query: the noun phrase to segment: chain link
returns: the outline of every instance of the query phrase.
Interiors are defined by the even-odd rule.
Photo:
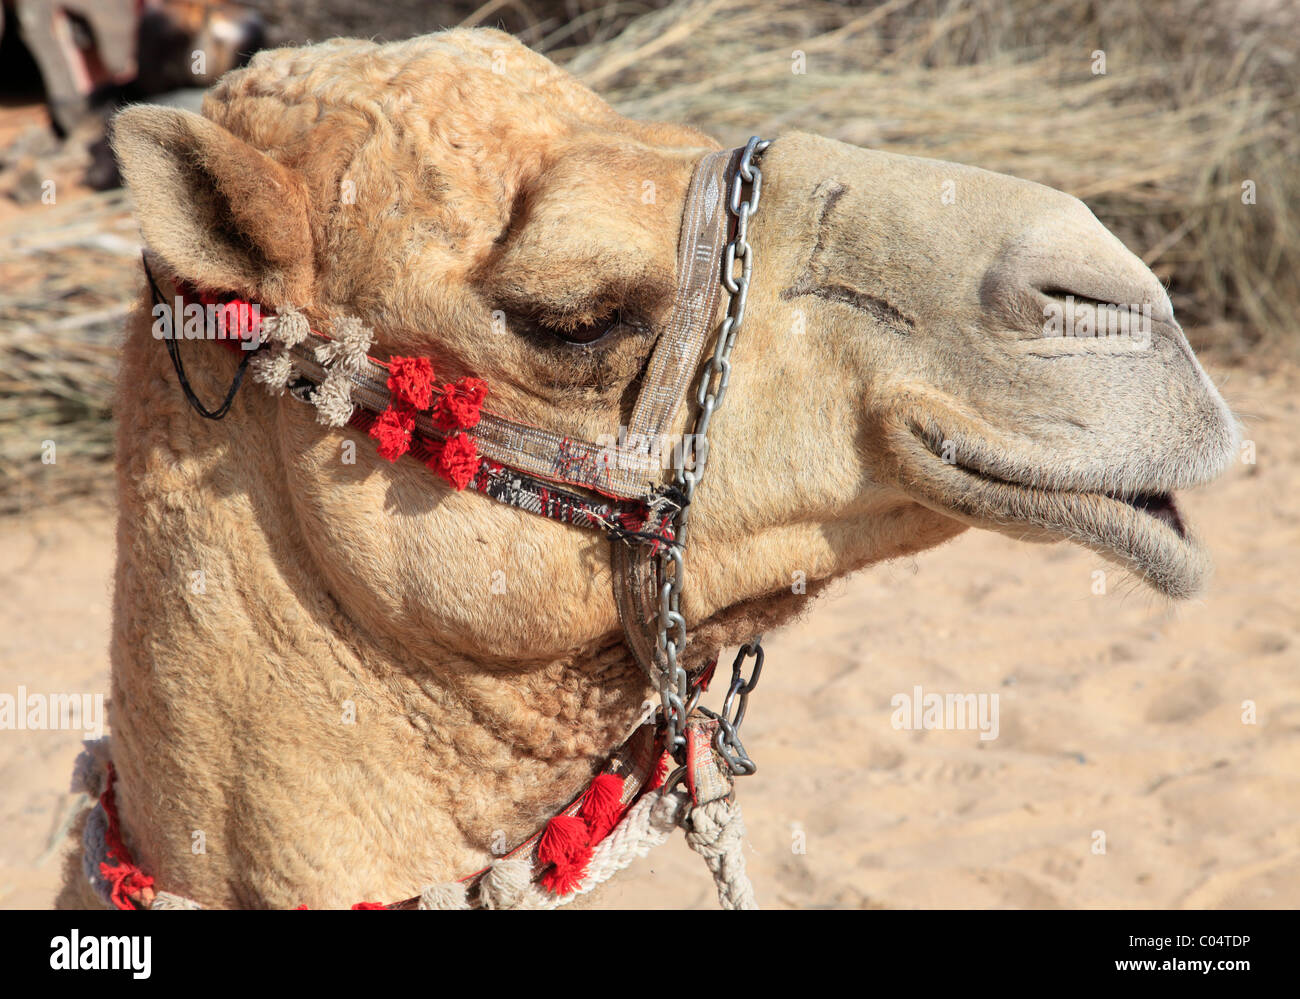
[[[688,675],[678,660],[686,645],[686,623],[679,604],[684,577],[683,553],[692,500],[707,463],[708,451],[707,431],[712,418],[726,394],[731,372],[731,354],[744,319],[747,296],[754,265],[754,251],[747,238],[749,222],[757,211],[761,195],[762,174],[757,161],[771,143],[754,136],[746,143],[728,193],[727,209],[736,217],[736,231],[724,249],[720,277],[730,297],[727,313],[720,326],[714,352],[701,379],[696,398],[699,407],[689,445],[683,448],[683,459],[674,479],[686,500],[673,519],[675,545],[663,546],[657,558],[660,589],[657,642],[666,662],[660,693],[667,748],[679,762],[683,762],[686,717],[698,699],[698,690],[692,694]],[[708,712],[720,722],[715,746],[736,776],[753,773],[756,767],[739,740],[738,731],[744,716],[747,697],[757,683],[763,659],[759,636],[741,648],[733,668],[733,678],[721,716]],[[748,683],[740,679],[740,668],[747,654],[756,656],[754,672]],[[732,718],[732,704],[737,695],[741,699]]]
[[[732,665],[732,678],[721,712],[717,713],[705,708],[699,709],[706,715],[718,721],[718,727],[714,741],[714,747],[736,776],[751,775],[757,770],[757,765],[748,755],[739,737],[739,728],[744,718],[749,695],[758,684],[764,660],[764,651],[761,645],[761,636],[757,636],[740,648]],[[742,669],[745,659],[752,655],[755,659],[753,671],[748,681],[744,679]],[[732,707],[739,696],[739,704]]]

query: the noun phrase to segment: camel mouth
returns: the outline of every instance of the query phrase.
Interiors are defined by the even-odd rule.
[[[903,484],[914,499],[962,522],[1028,541],[1072,541],[1132,571],[1155,590],[1175,600],[1194,596],[1202,589],[1210,568],[1207,553],[1191,532],[1173,491],[1158,486],[1136,489],[1090,489],[1003,478],[948,457],[936,446],[935,435],[915,426],[899,430],[895,443],[904,466]]]
[[[1177,533],[1180,538],[1187,538],[1186,526],[1173,494],[1168,492],[1146,493],[1130,496],[1107,494],[1111,498],[1127,504],[1165,524]]]
[[[1154,491],[1122,492],[1111,490],[1088,490],[1064,488],[1055,489],[1031,483],[1005,479],[960,462],[949,462],[961,471],[989,482],[1052,494],[1074,494],[1097,497],[1125,505],[1162,523],[1184,540],[1188,538],[1187,527],[1177,503],[1175,493],[1171,491]],[[931,454],[937,458],[943,457],[930,448]]]

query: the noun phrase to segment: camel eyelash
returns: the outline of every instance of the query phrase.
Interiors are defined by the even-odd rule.
[[[647,320],[624,309],[617,308],[599,315],[596,319],[586,322],[568,322],[548,316],[521,317],[513,322],[514,327],[546,342],[568,348],[597,348],[613,342],[620,331],[643,336],[650,328]]]

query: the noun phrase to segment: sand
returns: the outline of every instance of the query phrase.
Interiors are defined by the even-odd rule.
[[[973,530],[939,549],[865,571],[839,584],[799,622],[769,637],[767,664],[743,731],[760,773],[741,782],[739,794],[750,833],[748,863],[761,904],[777,908],[1300,907],[1300,488],[1300,371],[1253,374],[1238,370],[1218,379],[1256,447],[1256,464],[1241,464],[1216,485],[1180,497],[1193,526],[1209,543],[1218,567],[1205,598],[1171,606],[1092,554],[1067,545],[1031,545]],[[111,600],[112,514],[87,504],[0,522],[0,689],[107,691],[107,640]],[[75,732],[0,732],[0,907],[48,907],[59,879],[60,829],[77,800],[65,791],[80,738]],[[614,882],[598,900],[606,907],[715,907],[703,863],[677,837]],[[998,738],[982,739],[976,730],[900,730],[891,725],[891,697],[922,692],[998,695]],[[1098,570],[1106,573],[1104,594],[1094,592]]]

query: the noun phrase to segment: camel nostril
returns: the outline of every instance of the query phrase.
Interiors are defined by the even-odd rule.
[[[1149,339],[1154,322],[1172,322],[1172,310],[1157,311],[1160,303],[1152,304],[1150,295],[1141,289],[1122,290],[1112,301],[1060,283],[1046,283],[1032,290],[1042,313],[1042,335],[1047,336],[1102,337],[1113,336],[1140,337]]]
[[[1072,300],[1077,304],[1095,307],[1112,307],[1125,308],[1145,306],[1153,317],[1166,321],[1172,318],[1172,309],[1165,309],[1165,298],[1154,298],[1149,289],[1136,287],[1127,288],[1111,287],[1100,289],[1092,285],[1083,283],[1069,285],[1050,282],[1031,286],[1031,290],[1041,296],[1060,301]]]
[[[1067,287],[1056,285],[1047,285],[1034,289],[1042,295],[1055,299],[1064,300],[1071,298],[1078,302],[1096,305],[1113,304],[1118,303],[1106,303],[1088,295]]]

